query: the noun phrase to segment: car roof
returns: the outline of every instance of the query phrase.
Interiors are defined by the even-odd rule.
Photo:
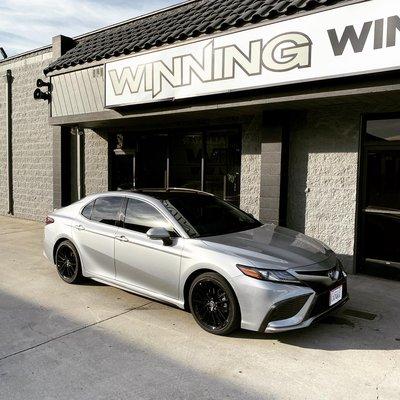
[[[195,195],[206,196],[214,196],[213,194],[199,190],[183,188],[145,188],[141,189],[134,189],[124,192],[135,194],[139,194],[149,196],[158,199],[164,199],[180,197],[186,197]]]
[[[155,201],[159,201],[171,199],[183,198],[188,200],[192,198],[200,196],[205,197],[215,197],[213,194],[206,192],[198,190],[182,188],[145,188],[141,189],[122,190],[103,192],[90,195],[80,200],[80,202],[86,202],[93,201],[99,197],[116,196],[121,196],[136,197],[150,200]]]

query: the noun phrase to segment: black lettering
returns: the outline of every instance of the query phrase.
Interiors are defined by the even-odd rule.
[[[360,36],[358,36],[353,25],[346,27],[340,40],[339,39],[335,29],[328,30],[328,33],[335,56],[342,56],[349,40],[351,44],[355,53],[359,53],[363,51],[364,48],[373,23],[372,21],[364,23]]]
[[[400,17],[397,15],[388,18],[387,31],[387,47],[394,47],[396,44],[396,37],[397,31],[400,31]]]
[[[374,49],[382,49],[383,47],[383,37],[384,19],[380,19],[375,21],[374,38]]]

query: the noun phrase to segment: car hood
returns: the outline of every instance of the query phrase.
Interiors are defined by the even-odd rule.
[[[317,240],[311,238],[303,234],[281,227],[271,224],[267,224],[260,227],[249,230],[204,238],[203,241],[206,245],[218,251],[239,257],[246,260],[255,266],[259,267],[281,269],[287,269],[320,263],[328,259],[334,252]]]

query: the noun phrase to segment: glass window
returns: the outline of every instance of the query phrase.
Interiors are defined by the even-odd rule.
[[[201,134],[195,134],[191,135],[171,135],[170,142],[170,168],[169,187],[178,187],[196,189],[201,190],[201,169],[203,153],[203,138]]]
[[[171,223],[156,209],[151,205],[147,203],[140,200],[134,199],[129,199],[127,205],[125,216],[124,224],[124,228],[143,233],[146,233],[150,228],[159,227],[163,227],[167,229],[171,234],[174,234],[174,229]]]
[[[95,200],[92,212],[91,220],[111,225],[116,225],[119,220],[120,216],[120,211],[123,199],[123,197],[101,197]]]
[[[388,142],[400,141],[400,119],[386,119],[381,120],[368,120],[366,132],[367,130],[366,138],[367,142],[383,143]]]
[[[212,132],[206,135],[205,174],[204,190],[213,194],[238,206],[240,193],[240,171],[241,149],[241,139],[239,134],[228,134],[225,132]]]
[[[190,194],[185,194],[169,195],[162,202],[168,210],[181,225],[190,237],[194,237],[211,236],[243,231],[255,228],[261,226],[261,223],[243,211],[216,197],[208,195]]]
[[[367,206],[372,207],[385,208],[389,209],[400,210],[400,151],[398,150],[384,149],[386,150],[368,150],[367,157],[367,183],[366,188],[367,202]]]
[[[90,219],[91,219],[91,217],[94,201],[92,201],[84,207],[81,213],[85,218]]]

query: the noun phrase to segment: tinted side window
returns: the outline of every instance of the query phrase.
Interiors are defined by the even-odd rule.
[[[139,200],[133,199],[129,199],[127,205],[124,224],[124,228],[143,233],[146,233],[150,228],[157,227],[163,227],[167,229],[171,234],[175,234],[173,227],[169,221],[156,209],[148,203]]]
[[[92,201],[84,207],[81,213],[85,218],[90,219],[91,219],[92,209],[93,209],[94,201]]]
[[[119,219],[120,211],[123,199],[122,197],[101,197],[96,199],[92,211],[91,220],[111,225],[115,225]]]

